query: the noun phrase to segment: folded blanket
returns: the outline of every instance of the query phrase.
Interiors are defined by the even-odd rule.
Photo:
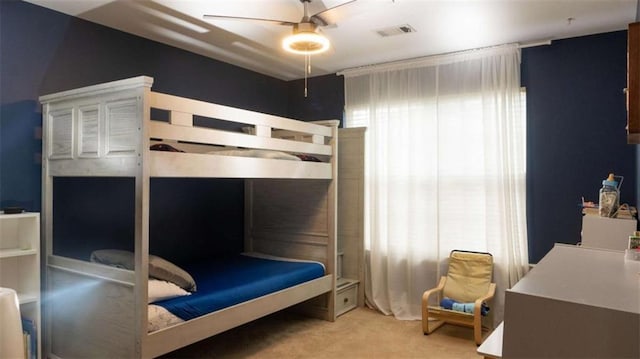
[[[459,303],[452,299],[448,298],[445,298],[441,301],[440,306],[446,309],[463,312],[474,314],[474,303]],[[485,303],[482,303],[481,308],[481,315],[486,316],[490,309]]]

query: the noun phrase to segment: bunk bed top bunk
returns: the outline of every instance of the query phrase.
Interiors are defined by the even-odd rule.
[[[114,357],[155,357],[282,309],[325,295],[309,309],[314,315],[329,320],[336,319],[333,307],[335,282],[335,208],[337,161],[337,121],[305,122],[151,91],[152,77],[141,76],[52,94],[40,97],[43,108],[43,231],[46,245],[47,287],[53,292],[75,294],[63,299],[52,297],[45,311],[45,325],[49,338],[45,352],[55,357],[109,356]],[[245,178],[245,249],[300,260],[313,260],[322,263],[324,272],[247,300],[149,332],[149,283],[151,261],[149,229],[150,179],[156,177],[189,178]],[[135,185],[135,234],[132,267],[120,268],[58,255],[53,251],[53,185],[55,177],[132,177]],[[301,179],[319,180],[304,189],[312,193],[313,201],[300,197],[295,181]],[[300,218],[300,213],[314,219],[291,224],[290,220]],[[283,197],[265,195],[284,192]],[[275,204],[270,204],[271,197],[278,197]],[[280,211],[268,210],[275,205]]]
[[[148,177],[289,178],[329,179],[333,177],[333,149],[332,140],[335,136],[338,121],[307,122],[150,91],[153,78],[141,76],[133,78],[70,90],[40,97],[43,108],[46,133],[46,151],[51,176],[128,176],[137,174],[140,165]],[[164,144],[179,151],[152,151],[151,146]],[[160,115],[163,119],[158,121],[154,115]]]

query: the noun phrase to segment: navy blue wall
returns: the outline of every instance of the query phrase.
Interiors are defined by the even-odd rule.
[[[522,83],[527,89],[527,211],[530,258],[535,264],[550,250],[555,242],[576,244],[580,240],[581,218],[579,204],[583,195],[586,200],[598,202],[598,193],[602,181],[611,172],[625,177],[621,189],[621,203],[637,204],[638,198],[636,191],[638,178],[637,155],[637,146],[626,144],[626,110],[623,89],[626,85],[626,31],[622,31],[562,40],[553,41],[551,45],[522,49]]]
[[[315,77],[308,80],[307,89],[307,98],[304,97],[304,80],[297,80],[289,82],[288,92],[289,116],[293,118],[303,118],[307,120],[342,120],[344,112],[344,77],[331,74],[329,75]]]
[[[183,265],[190,261],[241,252],[243,248],[244,229],[243,224],[244,210],[242,197],[244,182],[240,179],[199,179],[151,178],[150,199],[150,252]],[[115,178],[93,177],[84,178],[55,177],[54,182],[53,205],[54,226],[53,231],[53,254],[86,260],[95,248],[110,248],[134,251],[134,242],[135,208],[132,199],[135,195],[134,178]],[[187,251],[188,247],[196,250]]]
[[[41,187],[40,173],[41,159],[40,153],[42,147],[40,130],[42,121],[39,104],[33,100],[26,100],[0,105],[0,208],[12,206],[26,208],[39,212]],[[0,85],[4,75],[0,73]]]

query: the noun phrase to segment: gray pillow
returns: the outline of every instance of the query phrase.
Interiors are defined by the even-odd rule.
[[[104,249],[102,250],[97,250],[92,252],[90,257],[90,261],[129,270],[134,270],[135,260],[133,252],[123,250],[109,249]]]
[[[160,257],[153,255],[149,255],[149,276],[174,283],[180,287],[188,291],[195,292],[196,290],[196,285],[195,281],[189,273],[176,265]]]
[[[188,291],[196,292],[196,283],[192,276],[187,272],[178,266],[160,257],[153,255],[149,255],[149,276],[155,278],[171,282]],[[134,270],[135,266],[135,262],[134,253],[130,251],[111,249],[104,249],[91,252],[90,261],[130,270]]]

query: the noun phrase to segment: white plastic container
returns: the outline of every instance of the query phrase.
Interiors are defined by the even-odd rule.
[[[626,249],[625,252],[625,260],[628,261],[640,261],[640,251],[638,251],[634,249]]]

